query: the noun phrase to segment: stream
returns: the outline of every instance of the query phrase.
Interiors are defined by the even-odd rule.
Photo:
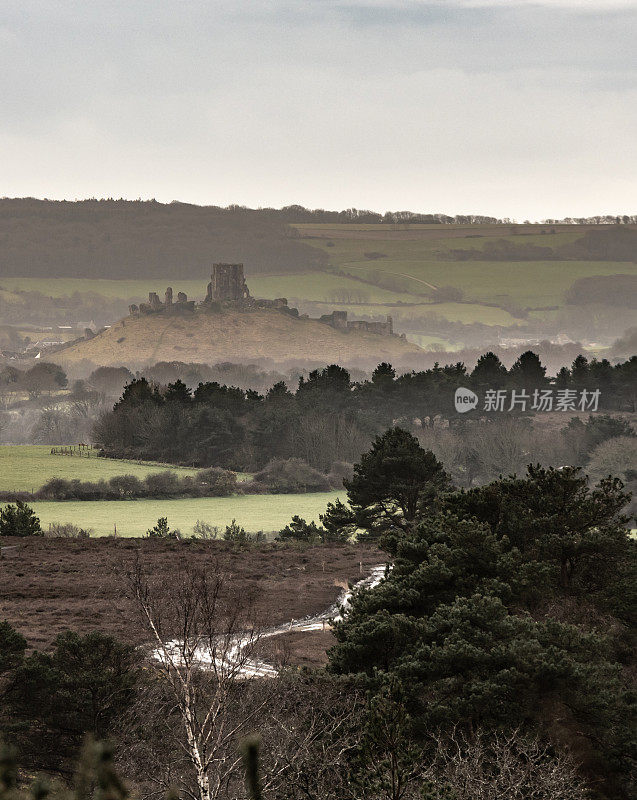
[[[325,610],[316,615],[296,620],[263,630],[256,636],[252,634],[239,635],[223,645],[223,655],[216,654],[215,649],[207,645],[196,648],[194,658],[201,666],[210,665],[215,661],[215,668],[228,672],[235,670],[234,677],[244,679],[275,677],[279,674],[277,668],[263,660],[255,657],[247,657],[243,651],[257,641],[293,632],[325,631],[333,622],[342,620],[351,605],[351,600],[354,590],[361,588],[371,588],[379,584],[385,575],[386,565],[373,566],[369,575],[341,594],[337,600]],[[152,652],[155,659],[164,662],[167,657],[173,663],[180,660],[180,643],[176,641],[166,643],[165,648],[157,648]]]

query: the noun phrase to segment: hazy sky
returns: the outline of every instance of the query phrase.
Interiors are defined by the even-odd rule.
[[[110,197],[175,199],[203,204],[285,205],[296,202],[311,207],[392,209],[491,214],[522,219],[637,211],[637,0],[173,0],[0,0],[0,195],[59,198]]]

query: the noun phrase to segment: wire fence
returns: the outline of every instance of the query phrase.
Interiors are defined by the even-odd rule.
[[[76,445],[60,446],[51,448],[51,455],[63,455],[89,458],[94,457],[98,457],[99,452],[93,445],[80,443]]]

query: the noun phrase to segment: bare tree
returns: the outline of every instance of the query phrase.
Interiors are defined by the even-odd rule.
[[[591,795],[578,773],[576,762],[566,753],[556,752],[552,746],[535,737],[525,735],[518,730],[488,732],[478,729],[471,737],[456,729],[451,736],[437,735],[434,758],[424,775],[432,781],[448,786],[457,800],[585,800]]]
[[[147,727],[151,737],[141,741],[129,755],[132,762],[143,760],[153,773],[146,776],[146,783],[155,787],[147,796],[164,792],[171,785],[177,785],[183,794],[196,800],[213,800],[225,796],[229,785],[240,779],[239,741],[255,727],[257,718],[267,703],[267,682],[249,680],[269,673],[269,668],[254,656],[259,637],[250,601],[230,595],[224,574],[219,567],[204,569],[184,562],[178,567],[169,583],[152,583],[138,560],[129,575],[129,585],[152,641],[152,655],[163,680],[150,680],[141,695],[133,716],[140,715],[144,725],[136,724],[132,740],[140,734],[140,727]],[[157,748],[164,748],[158,759]]]
[[[353,418],[345,414],[330,414],[317,410],[304,414],[303,423],[297,430],[295,441],[296,453],[311,465],[318,469],[327,471],[335,460],[355,462],[370,444],[370,436],[361,429]]]
[[[264,795],[273,800],[284,797],[290,800],[354,800],[355,788],[350,784],[348,770],[348,757],[361,741],[364,697],[354,689],[326,676],[287,673],[276,680],[275,702],[270,702],[260,730],[262,734],[263,774],[262,780]]]

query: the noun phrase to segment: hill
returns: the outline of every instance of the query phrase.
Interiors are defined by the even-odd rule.
[[[297,232],[281,221],[246,208],[203,207],[180,203],[163,204],[153,201],[93,200],[75,202],[0,198],[0,276],[111,278],[170,276],[177,278],[200,278],[208,274],[211,261],[242,261],[251,273],[284,272],[321,268],[326,260],[324,253],[299,240]]]
[[[198,312],[176,316],[153,315],[127,317],[92,339],[79,341],[46,357],[67,366],[84,360],[103,365],[127,365],[135,368],[159,361],[179,361],[207,363],[267,360],[277,363],[300,361],[335,362],[345,363],[362,362],[376,364],[380,361],[395,359],[422,352],[420,348],[396,336],[388,336],[360,331],[340,331],[316,320],[297,318],[273,309],[236,310],[226,309],[215,313]]]

